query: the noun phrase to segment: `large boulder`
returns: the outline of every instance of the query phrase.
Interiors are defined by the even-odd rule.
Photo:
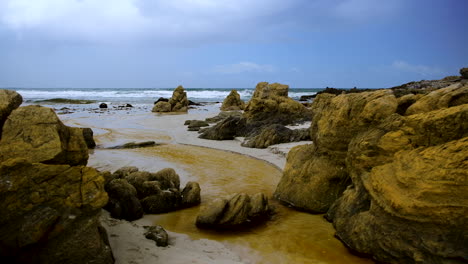
[[[21,105],[22,101],[23,100],[21,95],[14,91],[10,90],[0,89],[0,138],[1,140],[2,128],[7,118],[13,110],[17,108]]]
[[[230,93],[224,100],[221,107],[221,110],[224,111],[243,110],[245,106],[244,102],[242,101],[238,92],[236,91],[238,90],[233,89]]]
[[[23,158],[33,163],[37,162],[53,164],[86,165],[88,157],[88,148],[83,136],[83,131],[79,128],[65,126],[59,119],[53,110],[49,108],[35,105],[21,107],[13,111],[9,116],[3,127],[2,138],[0,142],[0,162],[10,158]]]
[[[240,194],[236,194],[228,198],[218,198],[204,207],[202,209],[197,217],[196,222],[197,227],[201,228],[218,229],[228,229],[240,227],[250,226],[254,224],[257,224],[267,219],[271,216],[271,209],[268,204],[268,200],[265,195],[261,193],[251,196],[242,193]]]
[[[23,159],[10,159],[0,164],[0,203],[2,210],[0,217],[0,255],[4,263],[114,263],[113,258],[105,230],[99,225],[99,216],[101,208],[106,204],[108,197],[104,189],[104,178],[94,169],[82,166],[56,165],[33,163]]]
[[[217,124],[215,126],[211,127],[204,131],[200,134],[199,138],[215,140],[232,140],[238,135],[240,130],[244,129],[246,126],[246,121],[244,118],[237,116],[231,116],[221,121]]]
[[[405,115],[409,115],[427,112],[439,109],[460,105],[468,103],[468,85],[463,85],[460,83],[456,83],[443,89],[433,91],[422,97],[413,104],[406,109]]]
[[[109,211],[112,217],[119,219],[124,219],[130,221],[137,220],[143,216],[143,210],[140,202],[137,197],[137,192],[134,186],[133,186],[123,179],[115,179],[106,184],[105,188],[109,196],[109,200],[104,208]]]
[[[298,146],[290,152],[285,169],[274,195],[277,199],[300,209],[316,213],[324,213],[341,194],[350,182],[346,166],[346,157],[350,141],[357,134],[369,128],[378,124],[387,117],[396,112],[398,104],[396,98],[390,90],[382,90],[373,92],[342,94],[337,96],[330,94],[319,94],[312,105],[313,119],[311,126],[311,138],[314,145]]]
[[[155,105],[152,110],[152,112],[187,112],[189,103],[186,92],[182,86],[178,86],[174,91],[172,97],[166,102],[162,100],[158,100],[158,101]]]

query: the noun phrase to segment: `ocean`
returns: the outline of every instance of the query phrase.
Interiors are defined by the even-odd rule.
[[[58,98],[82,100],[93,100],[98,102],[102,102],[114,104],[153,104],[159,97],[171,98],[174,88],[8,88],[16,91],[23,96],[23,101],[27,103],[32,103],[36,101]],[[242,100],[249,101],[255,89],[239,88],[185,88],[189,100],[196,102],[222,102],[232,89],[236,89],[239,93]],[[312,95],[323,89],[321,88],[289,88],[289,96],[297,100],[303,95]]]

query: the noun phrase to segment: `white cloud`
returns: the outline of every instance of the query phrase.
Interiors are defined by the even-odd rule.
[[[414,73],[424,76],[433,75],[439,75],[444,74],[444,71],[440,68],[423,65],[416,65],[400,60],[393,62],[392,67],[400,71]]]
[[[262,65],[251,62],[238,62],[240,63],[224,65],[219,65],[214,67],[214,72],[218,73],[227,74],[236,74],[248,72],[266,73],[270,72],[274,72],[275,70],[274,66],[267,64]]]
[[[250,23],[252,29],[261,26],[263,20],[271,19],[276,14],[294,5],[297,0],[288,1],[274,0],[259,0],[255,1],[245,0],[173,0],[169,1],[165,0],[1,0],[0,5],[0,22],[18,33],[34,33],[58,38],[87,40],[92,41],[103,41],[107,39],[152,37],[163,41],[168,38],[185,39],[208,36],[219,34],[230,35],[232,31],[247,30]],[[277,18],[275,23],[282,23]]]

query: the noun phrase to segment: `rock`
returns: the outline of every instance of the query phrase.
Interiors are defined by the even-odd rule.
[[[153,214],[166,213],[180,208],[181,204],[181,195],[179,190],[175,189],[171,189],[169,190],[165,190],[158,193],[146,197],[141,200],[141,204],[145,213]]]
[[[191,106],[201,106],[204,104],[199,103],[189,100],[188,101],[188,105]]]
[[[23,100],[21,95],[14,91],[10,90],[0,89],[0,138],[1,140],[2,130],[3,126],[7,118],[13,110],[14,110],[20,106]]]
[[[137,167],[133,166],[125,166],[127,167],[122,167],[116,170],[113,174],[115,178],[117,178],[121,179],[125,178],[131,174],[140,170]]]
[[[264,123],[267,119],[268,124],[276,123],[286,125],[299,121],[310,120],[310,111],[300,103],[288,97],[288,92],[289,86],[276,83],[270,84],[262,82],[257,85],[254,94],[245,108],[243,116],[247,119],[247,122],[263,121]]]
[[[242,117],[242,112],[238,111],[222,111],[216,116],[208,118],[205,119],[206,122],[211,123],[217,123],[227,118],[232,116],[239,117],[239,118]]]
[[[112,254],[104,229],[100,225],[98,220],[101,208],[106,204],[108,197],[104,189],[104,180],[98,172],[94,169],[82,166],[52,165],[37,163],[31,163],[23,159],[10,159],[0,164],[0,204],[2,211],[0,218],[0,258],[7,263],[115,263]]]
[[[461,75],[463,79],[468,79],[468,68],[461,68],[460,71],[460,75]]]
[[[324,213],[346,188],[350,181],[346,167],[346,157],[349,143],[357,134],[378,124],[387,117],[396,112],[397,106],[397,100],[391,91],[381,90],[373,92],[343,94],[336,96],[327,93],[321,94],[314,100],[312,110],[314,114],[311,126],[311,137],[313,145],[300,146],[292,149],[288,156],[284,172],[275,192],[274,197],[283,202],[306,211],[317,213]]]
[[[96,146],[96,144],[93,137],[93,130],[90,128],[80,128],[82,131],[83,137],[88,148],[91,149],[95,148]]]
[[[109,196],[109,201],[105,208],[106,210],[110,212],[112,217],[119,219],[124,219],[130,221],[137,220],[143,216],[143,209],[141,204],[137,197],[137,192],[134,186],[130,184],[124,179],[115,179],[105,186]]]
[[[152,110],[152,112],[171,112],[172,107],[170,103],[162,101],[155,104]]]
[[[310,134],[309,129],[302,129],[292,130],[284,126],[277,124],[273,124],[268,126],[263,127],[259,134],[252,137],[246,139],[241,145],[245,147],[256,148],[266,148],[271,145],[278,144],[282,143],[295,142],[303,140],[310,140]]]
[[[125,107],[132,108],[134,106],[132,105],[127,103],[125,106]]]
[[[156,101],[153,103],[156,104],[159,102],[169,102],[169,100],[170,99],[161,97]]]
[[[307,101],[312,99],[316,97],[316,95],[304,95],[300,97],[299,101]]]
[[[230,93],[224,100],[222,104],[221,109],[223,111],[242,110],[243,110],[245,106],[244,102],[240,99],[240,95],[238,94],[237,90],[233,89]]]
[[[238,227],[244,227],[253,225],[262,222],[270,217],[271,213],[266,197],[262,194],[256,194],[251,198],[249,195],[241,193],[242,194],[237,194],[228,199],[223,198],[219,198],[210,203],[202,209],[197,217],[196,222],[197,227],[201,228],[224,229],[230,229]]]
[[[324,90],[320,91],[315,94],[311,96],[311,98],[315,98],[316,97],[320,94],[326,93],[329,94],[338,95],[342,94],[355,93],[368,92],[375,91],[372,89],[359,89],[355,88],[349,89],[342,89],[332,88],[326,87]]]
[[[160,98],[155,102],[155,106],[153,107],[152,112],[187,112],[189,103],[186,93],[183,87],[182,86],[178,86],[174,91],[172,97],[167,101],[164,100]]]
[[[164,247],[168,246],[168,242],[169,238],[167,232],[160,226],[145,226],[146,231],[147,230],[144,234],[146,238],[155,241],[157,246],[160,247]]]
[[[101,103],[99,106],[99,108],[103,109],[107,109],[108,107],[109,106],[105,103]]]
[[[189,129],[194,128],[206,127],[210,125],[205,121],[199,120],[192,120],[188,125],[188,127]]]
[[[439,89],[431,92],[424,96],[423,96],[413,104],[406,109],[405,115],[409,115],[427,112],[439,109],[444,108],[460,105],[468,103],[468,84],[463,85],[460,83],[456,83],[443,89]]]
[[[180,180],[179,176],[175,171],[174,169],[170,168],[166,168],[154,173],[153,172],[149,178],[149,180],[154,181],[159,181],[161,184],[161,188],[164,189],[168,189],[173,188],[178,190],[180,187]]]
[[[189,207],[194,206],[200,204],[201,200],[201,196],[200,195],[201,189],[198,183],[196,182],[188,182],[182,192],[182,206],[185,207]]]
[[[37,162],[53,164],[86,165],[88,157],[88,148],[83,136],[83,131],[79,128],[65,126],[59,119],[52,109],[35,105],[21,107],[13,111],[4,125],[0,145],[0,161],[5,161],[6,159],[20,157],[28,160],[33,163]]]
[[[214,126],[209,128],[202,133],[199,138],[215,140],[232,140],[238,133],[239,129],[245,128],[246,124],[245,125],[246,120],[240,117],[232,116],[225,119],[219,123]]]
[[[146,141],[142,142],[129,142],[122,145],[111,147],[108,149],[127,149],[140,148],[156,146],[157,145],[155,141]]]

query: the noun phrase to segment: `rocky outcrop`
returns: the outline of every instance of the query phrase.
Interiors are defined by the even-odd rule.
[[[24,106],[13,111],[9,116],[3,127],[2,138],[0,142],[0,162],[12,158],[23,158],[30,162],[35,163],[35,162],[53,164],[86,165],[88,157],[88,148],[83,136],[83,131],[79,128],[65,126],[59,119],[52,109],[36,105]]]
[[[7,118],[13,110],[17,108],[21,105],[22,101],[23,100],[21,95],[15,92],[16,91],[0,89],[0,138],[1,140],[2,129],[5,122]]]
[[[245,147],[256,148],[266,148],[271,145],[283,143],[294,142],[305,140],[310,140],[310,133],[309,129],[297,129],[293,130],[286,127],[282,125],[277,124],[273,124],[268,126],[263,127],[257,135],[247,138],[241,145]]]
[[[225,98],[222,104],[221,109],[223,111],[243,110],[245,106],[244,102],[242,101],[238,92],[236,91],[238,90],[231,90],[230,94]]]
[[[258,224],[266,220],[270,217],[272,212],[270,207],[268,204],[268,200],[264,194],[260,193],[251,196],[242,193],[240,194],[236,194],[229,198],[218,198],[203,208],[197,217],[196,222],[197,227],[201,228],[220,229],[229,229],[239,227],[244,227]]]
[[[111,174],[107,174],[107,180],[106,189],[109,194],[109,202],[105,208],[110,212],[112,217],[131,221],[141,218],[144,213],[153,214],[164,213],[200,204],[200,186],[195,182],[189,182],[181,193],[180,188],[180,181],[179,176],[173,169],[167,168],[154,173],[144,171],[140,171],[135,167],[124,167]]]
[[[460,70],[460,75],[461,75],[463,79],[468,79],[468,68],[463,68],[461,69]]]
[[[370,256],[379,261],[390,263],[463,263],[468,261],[468,232],[465,227],[468,223],[468,190],[465,183],[468,178],[468,161],[468,102],[466,102],[467,84],[459,81],[440,89],[409,94],[396,98],[394,89],[354,94],[331,95],[320,94],[313,103],[313,119],[311,127],[311,136],[314,144],[296,147],[289,153],[284,173],[275,193],[275,197],[295,207],[312,212],[327,212],[327,218],[332,221],[337,231],[336,236],[354,251]]]
[[[166,103],[164,100],[160,100],[161,98],[157,101],[152,110],[152,112],[187,112],[189,103],[186,92],[182,86],[178,86],[174,91],[172,97]]]
[[[215,140],[231,140],[235,138],[243,128],[244,130],[246,126],[246,121],[243,117],[232,116],[223,120],[214,126],[209,128],[210,129],[205,130],[200,134],[199,138]]]
[[[104,188],[104,177],[95,169],[83,166],[87,160],[87,149],[82,130],[78,128],[70,128],[63,125],[51,109],[38,106],[19,107],[10,113],[4,125],[0,142],[0,207],[3,211],[0,215],[0,257],[3,263],[113,263],[114,260],[105,229],[100,226],[99,217],[102,208],[109,200]],[[9,104],[18,105],[17,96],[10,100],[17,101]],[[6,99],[0,96],[2,102]]]

